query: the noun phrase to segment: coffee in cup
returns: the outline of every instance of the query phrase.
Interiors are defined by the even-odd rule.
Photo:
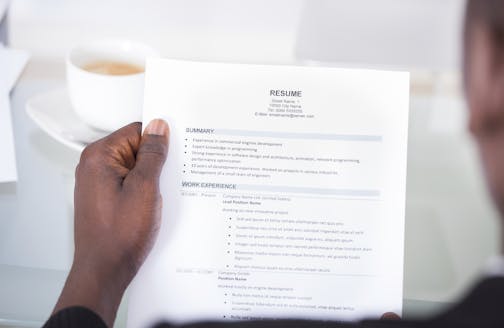
[[[144,68],[138,65],[133,64],[125,62],[105,60],[98,60],[89,63],[83,66],[84,70],[94,73],[108,75],[125,75],[142,73],[144,72]]]

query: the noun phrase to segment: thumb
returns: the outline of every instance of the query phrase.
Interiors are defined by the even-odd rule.
[[[393,312],[386,312],[381,316],[380,320],[401,320],[401,317],[395,313]]]
[[[137,154],[135,166],[132,172],[135,175],[154,183],[157,185],[162,168],[167,156],[169,140],[169,126],[164,120],[158,119],[153,119],[147,126],[144,131]]]

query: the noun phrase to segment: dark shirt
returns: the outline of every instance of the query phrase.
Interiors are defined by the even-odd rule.
[[[497,277],[486,279],[477,284],[461,302],[442,314],[430,319],[411,321],[400,320],[396,321],[387,320],[375,321],[363,321],[359,323],[341,323],[329,321],[289,320],[254,321],[226,322],[203,322],[180,326],[172,325],[168,323],[159,323],[155,328],[212,328],[216,327],[233,328],[281,328],[285,327],[298,328],[391,328],[399,327],[404,328],[450,328],[459,327],[504,328],[504,278]],[[82,307],[71,307],[62,310],[55,314],[45,323],[44,328],[82,328],[87,327],[106,328],[106,325],[100,317],[90,310]]]

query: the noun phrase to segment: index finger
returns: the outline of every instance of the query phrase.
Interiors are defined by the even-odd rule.
[[[81,156],[81,162],[88,157],[95,157],[104,165],[127,172],[121,172],[121,175],[125,174],[134,167],[136,154],[138,151],[141,139],[141,130],[142,124],[139,122],[135,122],[127,125],[101,139],[100,139],[86,147]]]

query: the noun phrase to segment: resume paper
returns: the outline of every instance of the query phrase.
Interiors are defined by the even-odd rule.
[[[164,118],[170,125],[170,149],[160,182],[163,199],[162,224],[157,242],[130,288],[128,327],[144,327],[160,320],[181,323],[209,320],[227,321],[290,318],[333,320],[352,320],[380,316],[386,312],[402,313],[406,165],[409,94],[409,74],[402,72],[314,67],[228,64],[152,59],[147,62],[143,125],[155,118]]]

